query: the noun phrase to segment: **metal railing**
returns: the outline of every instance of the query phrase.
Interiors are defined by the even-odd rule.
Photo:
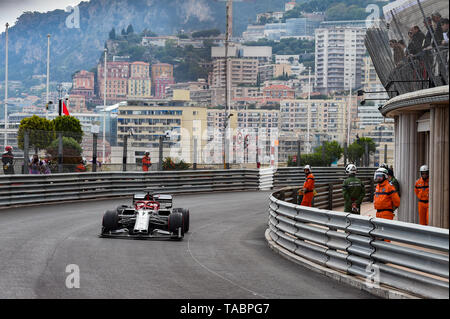
[[[69,200],[88,199],[131,195],[136,192],[147,191],[156,191],[162,193],[184,193],[228,191],[258,190],[260,186],[260,175],[259,170],[195,170],[197,171],[155,172],[119,172],[77,173],[42,175],[12,175],[0,176],[0,207],[5,206],[44,203]]]
[[[368,289],[379,286],[394,288],[417,297],[428,298],[449,298],[449,230],[377,218],[363,216],[297,205],[286,201],[293,198],[292,187],[275,192],[270,196],[268,230],[269,237],[276,245],[297,256],[304,258],[317,264],[351,276],[367,285]]]

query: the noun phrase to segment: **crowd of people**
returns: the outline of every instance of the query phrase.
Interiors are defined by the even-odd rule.
[[[444,77],[445,73],[442,69],[447,68],[448,62],[449,28],[449,18],[443,18],[439,12],[434,12],[431,16],[424,19],[422,29],[417,25],[411,27],[408,32],[408,44],[402,39],[398,40],[394,39],[389,40],[389,44],[393,52],[393,58],[395,66],[399,68],[412,62],[418,63],[418,73],[425,79],[434,80],[431,75]],[[441,61],[436,56],[436,47],[443,49],[447,49],[447,51],[442,57],[447,65],[442,65]]]
[[[374,173],[374,181],[376,184],[373,200],[376,217],[393,220],[397,209],[400,205],[400,199],[401,193],[400,188],[400,184],[394,175],[393,168],[383,163]],[[366,194],[364,184],[360,179],[356,177],[357,171],[357,167],[353,164],[348,164],[344,170],[348,176],[344,181],[342,187],[342,191],[344,199],[344,212],[356,214],[360,214],[361,209],[361,205]],[[416,182],[414,190],[418,200],[419,222],[422,225],[428,225],[428,219],[429,209],[428,205],[429,197],[429,170],[427,165],[420,166],[420,177]],[[310,165],[304,166],[305,182],[298,192],[298,205],[313,207],[313,199],[316,194],[315,187],[315,179]]]
[[[50,174],[53,172],[58,172],[57,162],[53,161],[49,154],[45,155],[43,159],[39,158],[38,154],[34,154],[28,161],[27,168],[29,174]],[[11,175],[15,173],[14,168],[14,161],[13,148],[10,146],[6,146],[5,151],[2,155],[2,159],[3,171],[5,175]],[[87,170],[86,166],[87,162],[83,157],[75,167],[74,172],[86,172]]]

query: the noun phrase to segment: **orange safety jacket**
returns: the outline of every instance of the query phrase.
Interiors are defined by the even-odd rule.
[[[82,164],[80,164],[82,163],[78,164],[75,170],[77,172],[86,172],[86,167]]]
[[[306,177],[305,181],[302,187],[306,189],[305,193],[313,192],[314,190],[315,181],[314,176],[312,173],[309,173]]]
[[[143,171],[148,171],[148,170],[151,165],[151,160],[149,156],[144,156],[142,159],[142,165]]]
[[[379,212],[388,211],[393,213],[394,209],[400,206],[400,198],[394,186],[390,184],[387,179],[376,186],[374,197],[374,208]]]
[[[422,177],[418,179],[415,184],[415,193],[419,200],[419,202],[426,203],[428,203],[429,199],[429,179],[425,180]]]

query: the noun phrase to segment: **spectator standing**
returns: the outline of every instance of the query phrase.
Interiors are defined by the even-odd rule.
[[[396,66],[400,64],[402,61],[404,57],[404,52],[402,48],[395,39],[391,39],[389,42],[390,47],[393,49],[393,54],[394,62]]]
[[[427,31],[423,44],[422,48],[425,49],[429,49],[432,47],[434,47],[434,45],[431,32],[434,33],[435,33],[433,26],[432,19],[429,17],[423,20],[424,26]],[[430,32],[429,30],[431,30],[432,31]]]
[[[431,17],[434,27],[434,36],[437,44],[439,45],[442,43],[443,39],[443,31],[441,21],[441,14],[438,12],[434,12]]]
[[[443,33],[443,40],[441,44],[444,46],[448,46],[449,44],[449,19],[445,19],[447,18],[441,20],[441,24]]]
[[[29,164],[29,170],[30,174],[40,174],[41,170],[42,161],[40,161],[37,154],[34,154]]]
[[[422,51],[423,43],[425,39],[425,36],[418,26],[413,26],[408,33],[410,37],[410,41],[408,45],[408,52],[412,55],[416,55]]]
[[[14,174],[14,168],[13,164],[14,160],[14,156],[12,152],[13,148],[11,146],[7,146],[5,147],[5,151],[2,155],[2,159],[3,169],[5,175],[9,175]]]
[[[41,174],[51,174],[51,170],[50,166],[51,164],[50,155],[47,154],[42,162],[41,167]]]

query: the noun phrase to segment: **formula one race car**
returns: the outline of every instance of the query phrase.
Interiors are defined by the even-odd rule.
[[[138,193],[133,196],[133,206],[121,205],[115,210],[107,210],[103,216],[101,237],[140,238],[168,238],[181,240],[189,230],[189,210],[182,208],[172,208],[173,200],[173,195],[142,193]]]

